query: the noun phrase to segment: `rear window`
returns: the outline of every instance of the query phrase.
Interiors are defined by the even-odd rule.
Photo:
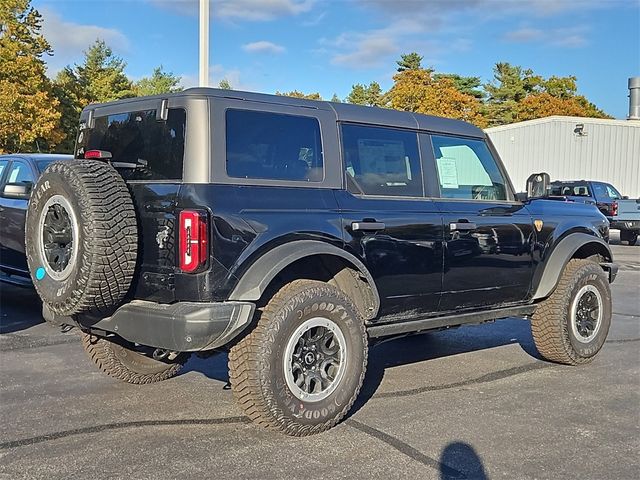
[[[255,111],[229,109],[226,113],[226,167],[228,176],[240,178],[312,182],[319,182],[323,180],[323,157],[319,121],[313,117],[297,116]]]
[[[551,195],[556,196],[570,196],[587,197],[591,197],[591,192],[587,184],[556,184],[551,186]]]
[[[102,150],[111,152],[114,165],[122,168],[122,174],[128,180],[182,180],[185,141],[186,113],[184,109],[169,109],[167,121],[159,121],[156,117],[156,110],[148,110],[117,114],[95,118],[94,128],[80,132],[78,140],[80,147],[77,153],[81,157],[87,150]]]

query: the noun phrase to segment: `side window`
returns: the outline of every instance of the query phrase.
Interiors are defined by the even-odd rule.
[[[32,184],[35,180],[30,166],[26,163],[18,160],[14,160],[8,172],[6,183],[15,183]]]
[[[424,194],[417,135],[415,132],[386,128],[344,124],[342,130],[343,155],[349,192],[357,194],[389,196],[420,197]]]
[[[0,184],[2,181],[4,172],[8,164],[8,160],[0,160]]]
[[[480,200],[507,200],[507,191],[506,182],[496,162],[484,141],[446,136],[435,136],[431,137],[439,177],[441,196],[445,198]]]
[[[314,182],[321,182],[324,178],[322,143],[319,123],[317,118],[255,111],[229,109],[226,113],[226,170],[229,177],[256,179]]]
[[[95,118],[94,129],[80,132],[78,139],[79,149],[77,153],[80,157],[87,150],[103,150],[111,152],[113,161],[128,164],[130,168],[123,169],[123,176],[129,180],[182,180],[184,150],[185,144],[186,114],[185,109],[169,109],[167,121],[157,121],[156,110],[150,110],[117,114]]]

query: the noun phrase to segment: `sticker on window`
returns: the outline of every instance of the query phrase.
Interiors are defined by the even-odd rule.
[[[459,188],[457,165],[456,159],[454,158],[442,157],[437,159],[437,164],[441,187],[444,188],[452,188],[456,189]]]

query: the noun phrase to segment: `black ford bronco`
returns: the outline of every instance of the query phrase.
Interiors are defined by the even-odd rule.
[[[229,350],[230,385],[241,409],[255,422],[291,435],[309,435],[332,428],[349,411],[364,381],[369,343],[375,339],[512,317],[530,318],[534,340],[541,355],[551,361],[574,365],[590,362],[604,344],[611,323],[611,283],[617,272],[608,243],[608,222],[594,205],[561,203],[544,198],[549,180],[545,173],[530,177],[527,200],[518,200],[503,166],[485,133],[468,123],[406,112],[213,89],[190,89],[181,93],[88,106],[82,113],[74,160],[50,164],[32,190],[26,222],[26,250],[33,283],[43,302],[44,317],[52,323],[80,327],[87,356],[106,374],[139,385],[172,378],[191,353]]]

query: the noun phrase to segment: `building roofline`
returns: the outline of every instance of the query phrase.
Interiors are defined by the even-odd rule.
[[[587,117],[565,116],[554,115],[546,117],[509,124],[485,129],[487,133],[497,132],[519,128],[525,126],[535,125],[560,121],[568,121],[580,123],[597,124],[634,127],[640,127],[640,121],[612,119],[606,119]]]

